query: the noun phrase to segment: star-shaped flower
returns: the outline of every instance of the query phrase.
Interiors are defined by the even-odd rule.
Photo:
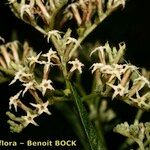
[[[43,79],[41,83],[41,84],[37,87],[41,89],[42,93],[43,97],[44,96],[47,90],[47,89],[52,90],[54,90],[53,86],[51,85],[52,81],[50,80]]]
[[[24,121],[24,126],[28,126],[30,123],[36,126],[40,126],[34,121],[34,118],[38,116],[37,114],[32,114],[28,111],[27,110],[27,115],[26,116],[22,116],[22,120],[23,118],[25,122]]]
[[[49,102],[50,101],[48,101],[44,103],[36,104],[30,103],[31,105],[37,109],[39,115],[40,115],[45,112],[46,113],[49,115],[51,115],[51,113],[48,109],[47,106],[48,108]]]
[[[20,80],[20,78],[24,71],[24,69],[23,69],[19,70],[19,71],[15,73],[15,77],[14,78],[10,83],[9,85],[11,85],[15,83],[19,78]]]
[[[21,68],[20,70],[15,73],[15,77],[14,78],[10,83],[9,85],[10,85],[14,84],[18,79],[20,82],[27,82],[25,81],[29,79],[27,78],[32,78],[33,75],[31,73],[27,73],[25,72],[25,68]]]
[[[31,65],[36,63],[40,63],[40,61],[38,61],[39,58],[41,54],[41,51],[38,55],[29,57],[30,58],[26,58],[30,61],[29,62],[30,67]]]
[[[81,75],[82,71],[82,67],[85,65],[83,64],[76,58],[75,61],[70,61],[67,63],[72,64],[72,69],[71,67],[70,72],[73,72],[74,70],[78,70]]]
[[[147,99],[149,99],[149,93],[147,93],[142,96],[140,96],[138,91],[136,91],[136,98],[130,97],[129,96],[130,100],[131,100],[136,103],[138,103],[136,104],[140,107],[144,106],[149,108],[149,104],[147,103],[146,102]]]
[[[51,60],[52,58],[59,59],[58,55],[57,57],[57,52],[52,50],[52,48],[49,48],[51,49],[47,52],[49,53],[43,54],[42,55],[42,56],[47,58],[48,61],[45,63],[51,63]]]
[[[124,96],[127,92],[128,94],[128,85],[127,83],[126,87],[123,87],[121,84],[115,85],[108,83],[106,84],[108,85],[114,89],[114,94],[113,92],[112,99],[114,99],[117,95]]]
[[[25,85],[25,88],[22,94],[24,96],[25,93],[30,89],[35,90],[35,85],[34,87],[35,83],[34,81],[30,81],[30,82],[22,84],[24,87]]]
[[[63,33],[57,30],[52,30],[48,32],[47,35],[47,41],[49,44],[49,40],[51,37],[52,36],[56,37],[57,40],[60,40],[61,39],[61,35],[59,34]]]
[[[11,97],[10,96],[9,103],[9,109],[13,108],[12,107],[12,104],[14,106],[16,113],[17,111],[17,103],[20,95],[22,91],[23,90],[20,91],[15,95]]]

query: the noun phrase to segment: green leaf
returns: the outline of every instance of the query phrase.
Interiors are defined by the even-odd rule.
[[[84,130],[81,124],[80,118],[79,117],[77,113],[76,114],[76,110],[71,107],[70,106],[70,102],[68,105],[68,102],[64,102],[57,104],[56,107],[59,111],[61,111],[70,124],[71,127],[74,132],[79,139],[84,149],[87,150],[89,149],[89,146],[87,144],[85,135],[83,134]]]
[[[76,90],[72,85],[71,86],[70,84],[71,88],[74,98],[77,109],[81,120],[81,122],[83,126],[87,139],[90,149],[91,150],[104,150],[106,149],[105,146],[102,135],[97,135],[96,129],[95,129],[93,125],[90,121],[88,117],[88,114],[85,108],[85,107],[82,102],[81,99]]]

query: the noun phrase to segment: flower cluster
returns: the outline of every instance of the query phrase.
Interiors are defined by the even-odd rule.
[[[48,109],[48,105],[50,105],[49,101],[45,102],[42,100],[42,96],[45,97],[45,95],[54,95],[51,93],[55,92],[55,88],[53,87],[53,83],[49,75],[50,71],[53,66],[57,66],[63,73],[64,77],[68,77],[77,70],[81,74],[83,65],[76,57],[72,62],[68,56],[71,49],[76,45],[77,41],[76,39],[71,37],[71,30],[67,29],[69,30],[64,35],[62,38],[62,32],[55,30],[49,31],[47,34],[47,40],[55,38],[55,42],[61,44],[61,45],[55,52],[51,47],[47,53],[42,53],[36,54],[26,41],[23,46],[19,42],[15,42],[4,44],[0,46],[2,56],[1,59],[1,63],[2,69],[5,68],[12,71],[12,75],[14,77],[9,84],[9,86],[13,86],[17,82],[21,83],[21,89],[15,95],[10,97],[9,102],[9,109],[12,110],[14,109],[17,113],[19,108],[25,111],[27,115],[19,117],[15,116],[9,112],[7,114],[10,119],[8,122],[10,125],[10,129],[14,132],[19,132],[30,123],[37,126],[37,124],[34,120],[34,118],[39,116],[44,112],[50,115],[51,114]],[[34,102],[29,102],[30,105],[24,104],[23,100],[25,97],[26,93],[32,95],[34,99]],[[41,76],[37,76],[36,71],[39,66],[43,69]],[[39,96],[39,90],[43,94]],[[70,70],[65,67],[71,66]],[[23,50],[23,52],[20,53],[20,50]]]
[[[13,0],[8,0],[8,4],[9,4],[13,13],[19,18],[31,25],[43,34],[46,35],[49,31],[49,37],[53,34],[57,34],[58,32],[55,27],[55,25],[57,25],[59,29],[64,27],[67,21],[73,19],[75,20],[79,28],[77,29],[78,31],[79,36],[83,34],[87,29],[89,27],[96,22],[98,24],[103,21],[106,17],[114,11],[121,5],[124,9],[125,4],[125,0],[76,0],[72,1],[66,0],[58,0],[56,1],[52,0],[48,1],[38,0],[19,0],[21,1]],[[77,42],[74,38],[70,39],[70,37],[67,42],[68,43],[72,42],[75,43]]]
[[[17,93],[9,98],[9,109],[18,112],[18,109],[22,109],[24,113],[18,117],[10,112],[5,113],[11,118],[8,121],[12,132],[19,132],[30,124],[38,126],[37,118],[44,113],[51,115],[48,107],[56,101],[61,101],[65,99],[70,99],[71,87],[71,78],[73,73],[77,71],[76,77],[79,82],[84,64],[79,59],[80,52],[76,49],[82,50],[81,43],[105,18],[120,6],[123,8],[125,7],[125,0],[75,0],[71,1],[67,0],[51,0],[47,1],[41,0],[7,0],[14,14],[19,18],[32,26],[46,36],[48,43],[52,42],[54,48],[50,48],[46,53],[41,52],[38,54],[33,51],[28,45],[26,41],[23,46],[18,42],[12,42],[0,45],[0,66],[1,80],[5,80],[5,73],[14,76],[9,85],[12,86],[18,82],[22,85],[21,86]],[[106,122],[110,121],[116,116],[113,110],[107,107],[108,98],[116,99],[118,98],[129,104],[145,110],[150,110],[150,83],[148,78],[142,74],[136,66],[126,63],[122,60],[126,47],[124,42],[119,44],[118,48],[110,46],[108,42],[103,46],[96,47],[90,54],[91,58],[96,52],[99,60],[92,65],[91,65],[90,69],[94,77],[92,90],[95,91],[87,98],[86,95],[86,91],[82,87],[82,83],[75,83],[81,96],[86,99],[90,99],[90,101],[86,101],[89,108],[90,118],[96,122],[96,126],[98,127],[97,123],[101,121]],[[148,146],[148,143],[150,131],[150,124],[146,123],[144,124],[135,122],[132,126],[125,122],[126,123],[116,126],[115,131],[135,141],[141,149]],[[67,21],[73,19],[77,25],[75,32],[71,28],[61,30]],[[62,82],[65,89],[58,91],[54,83],[57,81]],[[28,105],[24,103],[26,93],[32,95],[33,99],[28,101]],[[56,72],[51,68],[56,66],[59,72],[55,78]],[[5,43],[4,39],[0,37],[1,42]],[[75,38],[71,35],[76,35],[76,38]],[[82,118],[82,112],[80,116]]]
[[[23,0],[19,1],[13,0],[8,0],[10,5],[11,9],[15,15],[19,18],[23,20],[27,23],[31,24],[32,26],[36,26],[39,30],[43,28],[43,25],[42,27],[40,26],[41,22],[43,23],[45,28],[48,29],[52,29],[54,25],[54,23],[53,21],[61,8],[65,5],[67,4],[68,0],[47,1],[39,0]]]
[[[118,133],[123,135],[123,136],[127,137],[131,140],[137,143],[139,147],[142,150],[147,149],[149,148],[148,144],[149,146],[150,130],[150,122],[142,123],[135,122],[134,124],[130,125],[126,122],[124,123],[122,123],[118,125],[114,128],[114,131]],[[131,142],[132,144],[134,143],[132,142]]]
[[[100,78],[96,80],[101,80],[101,81],[103,85],[107,85],[105,92],[103,88],[102,93],[105,95],[109,94],[111,89],[113,89],[112,99],[117,98],[115,97],[120,96],[120,100],[121,99],[128,103],[145,110],[149,110],[150,108],[150,102],[149,97],[150,99],[150,93],[149,91],[150,87],[150,83],[148,79],[141,74],[136,66],[124,63],[120,64],[119,62],[121,58],[124,53],[125,48],[125,44],[120,42],[119,46],[119,50],[117,51],[116,47],[111,48],[108,42],[103,46],[100,46],[96,48],[91,52],[90,56],[91,56],[96,52],[98,52],[99,59],[100,61],[99,63],[95,63],[91,66],[92,74],[95,73],[95,76],[99,76]],[[143,89],[147,89],[146,91]],[[144,93],[142,92],[145,91]]]
[[[23,46],[19,43],[15,41],[16,42],[11,42],[0,46],[1,56],[1,65],[0,63],[1,71],[2,71],[7,74],[7,70],[13,71],[10,74],[15,76],[14,77],[11,81],[9,85],[10,86],[11,86],[17,82],[20,82],[22,86],[22,89],[13,96],[10,97],[9,102],[9,109],[12,110],[14,106],[14,109],[17,113],[19,108],[25,111],[27,115],[23,115],[19,117],[14,116],[11,112],[6,112],[10,119],[8,122],[11,126],[10,129],[14,132],[19,132],[29,124],[38,125],[33,119],[44,113],[45,113],[49,115],[52,113],[48,110],[49,102],[50,101],[43,102],[46,101],[41,99],[43,98],[39,95],[39,91],[41,92],[43,97],[48,92],[52,92],[55,90],[52,84],[53,84],[52,80],[50,79],[49,78],[49,73],[51,66],[55,65],[55,63],[59,62],[59,57],[57,56],[57,52],[51,49],[46,53],[44,54],[43,55],[41,51],[38,55],[29,47],[27,43],[26,42]],[[34,99],[34,103],[30,102],[28,107],[27,105],[22,102],[22,99],[24,99],[26,93],[30,93],[33,97]],[[40,81],[35,75],[35,71],[37,65],[41,65],[43,69],[43,77]],[[19,48],[23,50],[23,54],[22,52],[21,57],[18,52]]]
[[[106,1],[98,0],[75,0],[74,2],[67,6],[67,8],[65,10],[64,17],[62,21],[64,23],[66,20],[74,18],[76,21],[78,26],[87,26],[93,23],[92,20],[96,21],[95,16],[99,18],[102,21],[105,16],[105,14],[107,14],[115,8],[121,5],[123,8],[125,5],[125,0],[110,0]],[[97,15],[98,13],[98,17]]]
[[[10,124],[10,128],[12,132],[19,132],[30,124],[37,126],[39,125],[34,121],[38,116],[44,113],[51,115],[51,113],[47,107],[53,102],[43,100],[46,94],[52,95],[55,90],[52,80],[49,77],[49,73],[53,66],[57,66],[62,72],[63,67],[61,58],[56,51],[50,48],[47,53],[42,53],[36,54],[30,46],[25,42],[23,46],[18,42],[14,41],[0,46],[1,55],[0,59],[0,63],[1,71],[5,73],[10,72],[12,77],[9,86],[15,86],[16,82],[21,84],[21,87],[19,87],[19,91],[14,95],[10,97],[9,102],[9,109],[12,111],[18,112],[18,109],[22,109],[26,114],[19,117],[16,116],[10,112],[5,113],[9,116],[8,124]],[[67,69],[67,74],[72,73],[77,70],[82,74],[82,67],[84,66],[76,57],[75,60],[66,62],[66,66],[71,66],[70,70]],[[64,35],[64,38],[57,37],[59,38],[56,40],[61,40],[67,42],[63,46],[65,50],[67,45],[74,45],[75,41],[74,39],[70,37],[67,32],[68,36]],[[33,95],[34,102],[30,101],[29,100],[29,104],[25,104],[22,100],[26,98],[25,96],[27,93]],[[42,74],[39,76],[36,75],[36,70],[40,65]],[[23,50],[23,52],[20,53],[20,50]],[[38,93],[41,91],[42,95]],[[2,73],[1,75],[2,78]]]

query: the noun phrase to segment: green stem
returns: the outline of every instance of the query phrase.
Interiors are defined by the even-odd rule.
[[[70,82],[70,84],[71,89],[74,99],[78,112],[81,122],[82,123],[86,138],[90,148],[89,150],[106,150],[106,148],[102,132],[100,131],[99,132],[99,136],[95,128],[89,119],[89,116],[87,111],[86,110],[85,106],[84,106],[82,101],[76,90],[71,84]],[[98,126],[100,125],[98,124],[97,124]],[[100,129],[101,131],[101,128],[99,128]]]
[[[61,47],[60,43],[58,41],[55,37],[56,36],[52,36],[51,39],[51,40],[57,51],[59,55],[61,62],[61,66],[64,77],[66,84],[66,88],[69,89],[70,89],[70,85],[69,82],[67,69],[66,64],[65,55],[64,57],[64,52]]]
[[[39,104],[39,103],[43,103],[42,99],[38,96],[38,93],[34,90],[29,89],[31,90],[29,90],[30,94],[34,97],[35,102]]]

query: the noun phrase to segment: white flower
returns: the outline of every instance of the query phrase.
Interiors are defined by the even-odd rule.
[[[75,61],[70,61],[67,63],[72,64],[72,69],[71,67],[70,72],[73,72],[74,70],[78,70],[80,74],[81,72],[82,74],[82,67],[85,65],[83,64],[76,58]]]
[[[90,68],[90,69],[93,68],[92,71],[93,74],[97,69],[101,70],[100,69],[105,66],[104,64],[100,63],[94,63]]]
[[[54,90],[53,86],[51,85],[52,81],[50,80],[43,79],[42,82],[42,83],[37,87],[41,89],[43,97],[45,94],[47,89],[52,90]]]
[[[20,78],[24,71],[24,69],[23,69],[19,70],[19,71],[15,73],[15,77],[14,78],[10,83],[9,85],[11,85],[15,83],[19,78],[20,80]]]
[[[136,91],[136,98],[129,97],[132,101],[136,103],[139,107],[142,107],[142,105],[148,107],[149,107],[149,104],[146,103],[147,98],[148,100],[149,93],[147,93],[142,96],[140,96],[138,91]]]
[[[36,83],[34,81],[30,81],[30,82],[22,84],[24,87],[25,85],[25,89],[23,91],[23,95],[22,93],[23,97],[25,93],[30,89],[35,90],[34,84]]]
[[[30,67],[31,65],[36,63],[40,63],[40,61],[38,61],[39,58],[41,54],[41,51],[38,55],[29,57],[30,58],[26,58],[30,61],[29,62]]]
[[[20,91],[15,95],[11,97],[10,96],[9,103],[9,109],[13,108],[12,107],[12,104],[14,106],[16,113],[17,111],[17,103],[20,95],[22,91],[23,90]]]
[[[51,115],[51,113],[48,109],[47,106],[48,108],[49,102],[50,101],[48,101],[44,103],[36,104],[30,103],[31,105],[37,109],[39,115],[43,113],[44,112],[48,114],[49,115]]]
[[[13,84],[18,80],[22,82],[26,82],[27,77],[28,78],[31,78],[33,75],[29,73],[25,73],[25,68],[21,68],[20,70],[15,73],[15,76],[13,80],[11,81],[9,85],[12,85]]]
[[[59,34],[63,33],[57,30],[52,30],[48,32],[47,35],[47,41],[49,44],[49,40],[51,37],[52,36],[56,37],[57,40],[60,40],[61,39],[61,35]]]
[[[52,48],[49,48],[51,49],[47,52],[49,53],[43,54],[42,55],[42,56],[47,58],[48,62],[47,60],[47,63],[50,63],[52,58],[54,58],[59,59],[57,55],[57,52],[52,50]]]
[[[28,111],[27,110],[27,115],[26,116],[22,116],[22,120],[23,118],[25,122],[24,125],[26,126],[30,124],[30,123],[36,126],[38,126],[38,125],[34,120],[34,118],[38,116],[37,114],[32,114]]]
[[[123,87],[121,84],[115,85],[107,83],[107,85],[108,85],[114,89],[114,92],[112,98],[113,100],[117,95],[124,96],[127,92],[128,94],[128,83],[126,87]]]

